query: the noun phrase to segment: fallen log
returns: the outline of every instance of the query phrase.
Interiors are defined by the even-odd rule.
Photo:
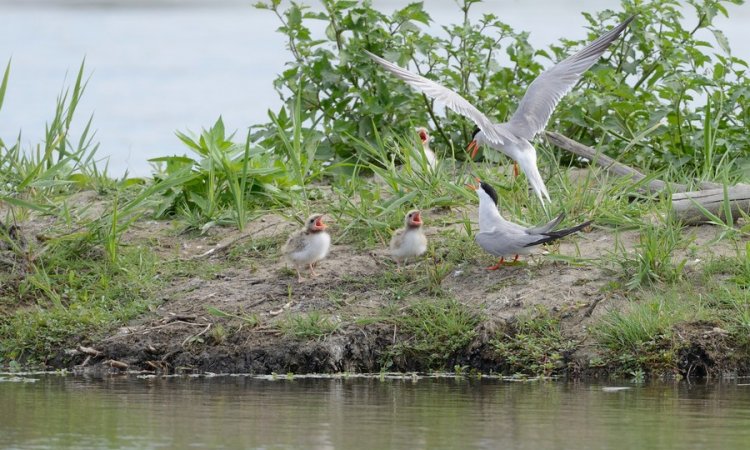
[[[647,179],[647,176],[641,172],[633,168],[623,164],[592,148],[562,135],[558,133],[546,131],[545,136],[550,143],[574,154],[588,159],[591,163],[601,167],[609,173],[622,177],[630,177],[634,183],[642,182]],[[669,183],[656,179],[646,180],[644,185],[638,189],[641,193],[659,193],[668,189],[672,192],[676,193],[689,191],[688,185],[677,183]],[[720,184],[708,182],[700,182],[701,189],[715,189],[722,188]]]
[[[711,222],[711,216],[706,214],[706,211],[724,221],[727,221],[725,203],[725,199],[729,200],[730,213],[734,221],[743,214],[750,214],[750,186],[741,184],[734,186],[728,186],[725,193],[724,188],[703,190],[673,194],[671,199],[672,213],[674,218],[686,225],[694,225]]]
[[[699,182],[700,190],[690,192],[687,185],[678,183],[669,183],[656,179],[650,179],[641,172],[617,161],[592,148],[557,133],[546,131],[545,136],[550,143],[579,156],[587,158],[592,164],[602,167],[607,172],[618,176],[631,178],[634,183],[643,183],[637,190],[642,193],[658,193],[668,189],[671,193],[671,211],[674,218],[686,225],[695,225],[712,222],[711,214],[726,222],[725,199],[729,201],[730,209],[733,220],[744,214],[750,213],[750,185],[742,184],[726,187],[726,196],[724,185],[710,182]]]

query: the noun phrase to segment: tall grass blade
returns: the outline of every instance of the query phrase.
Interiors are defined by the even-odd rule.
[[[0,82],[0,109],[1,111],[8,83],[11,61],[9,60],[6,66],[3,77],[2,82]]]

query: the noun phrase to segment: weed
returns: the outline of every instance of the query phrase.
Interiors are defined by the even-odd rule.
[[[282,162],[273,158],[271,153],[263,148],[251,146],[249,134],[243,147],[231,141],[233,135],[226,136],[223,120],[219,118],[213,126],[203,132],[196,138],[178,132],[177,136],[190,150],[198,155],[199,159],[195,160],[184,156],[170,156],[151,159],[152,163],[163,164],[163,170],[154,175],[155,180],[172,185],[165,192],[161,205],[157,207],[157,216],[162,217],[178,214],[186,218],[192,227],[203,230],[215,225],[233,223],[239,230],[243,229],[247,220],[246,204],[249,199],[259,205],[268,204],[288,203],[288,197],[276,185],[287,185],[286,171]]]
[[[213,316],[223,318],[231,318],[240,320],[244,325],[248,325],[250,328],[254,328],[260,324],[260,320],[258,314],[231,314],[214,307],[206,307],[207,312]]]
[[[631,254],[620,246],[612,256],[621,269],[626,287],[630,290],[660,282],[672,284],[682,279],[684,269],[687,259],[674,260],[675,249],[687,247],[688,242],[681,227],[668,220],[661,225],[644,224],[640,230],[639,242],[635,247],[635,252]]]
[[[430,368],[441,368],[452,367],[451,362],[457,351],[467,346],[475,336],[475,330],[481,319],[478,315],[457,301],[452,299],[438,301],[432,300],[419,300],[404,308],[401,314],[391,316],[387,321],[393,324],[406,339],[393,345],[389,353],[390,358],[403,357]]]
[[[220,324],[214,324],[208,333],[208,337],[214,345],[219,345],[223,344],[226,340],[228,336],[228,332],[224,326]]]
[[[325,315],[317,311],[313,311],[306,314],[291,314],[285,317],[279,324],[280,329],[287,335],[300,339],[320,339],[337,331],[340,327],[340,323],[337,319]]]
[[[526,317],[521,317],[508,333],[494,340],[493,343],[498,355],[508,367],[508,372],[532,376],[550,376],[559,372],[566,367],[566,357],[576,348],[576,343],[570,339],[563,336],[560,326],[560,320],[552,315],[545,309],[539,309]]]

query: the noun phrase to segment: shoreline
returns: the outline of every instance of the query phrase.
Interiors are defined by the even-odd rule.
[[[138,221],[124,237],[125,248],[152,254],[154,270],[145,307],[129,319],[69,335],[45,353],[26,353],[18,362],[38,360],[57,370],[148,370],[156,374],[193,373],[308,374],[453,371],[534,378],[540,376],[572,379],[643,378],[715,378],[750,375],[750,345],[719,319],[707,320],[689,310],[709,271],[727,270],[735,244],[724,241],[711,244],[720,229],[709,225],[688,228],[694,247],[713,252],[686,266],[683,283],[632,290],[621,288],[621,274],[604,263],[613,243],[611,229],[598,227],[563,242],[550,253],[493,273],[482,269],[490,258],[479,251],[467,235],[459,239],[455,217],[475,214],[470,207],[426,211],[431,249],[423,260],[398,273],[382,247],[339,242],[319,267],[320,276],[301,284],[280,258],[280,246],[296,225],[277,215],[260,217],[247,232],[217,227],[202,235],[178,233],[172,221]],[[652,296],[665,296],[675,302],[675,310],[685,316],[627,346],[615,347],[604,339],[601,329],[615,318],[629,314]],[[639,232],[621,231],[616,239],[637,247]],[[29,236],[32,227],[45,228],[50,224],[38,223],[23,227]],[[695,251],[685,247],[673,256],[679,258]],[[716,275],[716,282],[727,283],[728,275]],[[333,227],[333,237],[340,229],[340,224]]]

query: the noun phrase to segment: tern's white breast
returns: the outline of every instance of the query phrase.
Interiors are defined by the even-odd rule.
[[[404,234],[402,242],[400,247],[392,249],[392,256],[398,259],[420,256],[427,250],[427,242],[426,238],[420,229],[409,229]]]
[[[303,249],[289,254],[289,259],[292,263],[300,265],[305,265],[314,263],[324,258],[328,253],[330,246],[330,235],[324,231],[313,233],[306,236],[306,244]]]

